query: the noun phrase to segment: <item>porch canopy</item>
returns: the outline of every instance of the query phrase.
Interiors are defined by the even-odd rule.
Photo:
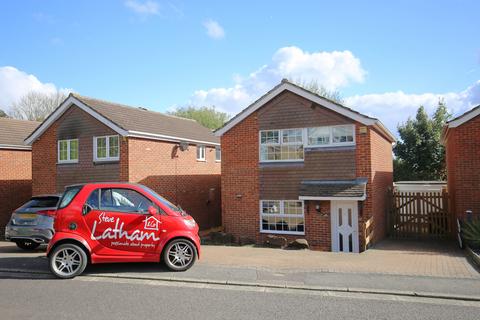
[[[355,200],[362,201],[366,199],[366,190],[367,178],[359,178],[351,180],[305,180],[301,182],[299,196],[299,200]]]

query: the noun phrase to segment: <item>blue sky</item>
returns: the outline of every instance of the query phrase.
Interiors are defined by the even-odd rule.
[[[424,104],[431,111],[440,97],[444,97],[453,113],[460,113],[480,103],[480,42],[479,1],[294,1],[208,1],[113,0],[105,1],[0,1],[0,108],[6,109],[23,94],[31,90],[50,92],[54,90],[72,90],[84,95],[165,111],[176,106],[213,104],[233,115],[280,81],[282,77],[318,81],[329,88],[339,90],[345,98],[346,104],[360,111],[380,118],[391,129],[414,113],[419,104]]]

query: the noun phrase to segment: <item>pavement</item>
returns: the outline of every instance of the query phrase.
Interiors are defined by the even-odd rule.
[[[188,283],[288,289],[330,292],[354,292],[368,294],[383,294],[399,296],[431,297],[469,301],[480,301],[480,275],[462,251],[452,245],[386,241],[362,254],[341,254],[304,250],[296,251],[249,247],[202,246],[203,251],[202,256],[196,265],[186,272],[176,273],[166,270],[162,265],[148,263],[90,265],[84,275],[91,277],[118,279],[133,279]],[[30,253],[20,250],[10,243],[2,242],[0,246],[0,272],[10,272],[28,274],[49,274],[47,260],[42,249]]]

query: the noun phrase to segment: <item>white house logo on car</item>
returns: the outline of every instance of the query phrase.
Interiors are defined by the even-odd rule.
[[[161,221],[156,218],[157,217],[152,216],[145,218],[145,222],[144,229],[147,230],[152,230],[157,231],[159,230],[158,225],[161,224]]]

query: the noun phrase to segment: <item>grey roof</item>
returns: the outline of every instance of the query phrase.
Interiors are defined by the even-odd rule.
[[[364,178],[358,178],[353,180],[305,180],[301,182],[300,191],[300,196],[307,197],[333,197],[331,198],[340,197],[363,197],[365,194],[365,186],[368,180]]]
[[[188,140],[193,140],[204,141],[212,143],[220,143],[219,138],[215,136],[211,130],[201,125],[194,120],[182,118],[148,110],[144,108],[134,107],[83,96],[76,94],[70,94],[74,97],[98,113],[111,121],[120,127],[128,131],[135,131],[160,135],[170,136]]]
[[[447,120],[447,124],[457,120],[471,113],[476,111],[476,110],[480,109],[480,105],[477,106],[466,112],[448,121]]]
[[[24,139],[32,133],[37,126],[39,126],[40,122],[33,121],[21,120],[0,117],[0,147],[5,148],[11,147],[30,148],[25,144]]]

